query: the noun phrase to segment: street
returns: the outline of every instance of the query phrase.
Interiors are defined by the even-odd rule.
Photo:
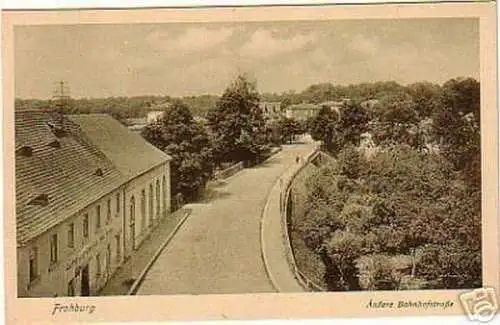
[[[146,275],[136,295],[193,294],[258,293],[275,291],[266,273],[261,254],[260,239],[260,223],[262,212],[270,190],[278,179],[291,165],[296,163],[296,158],[310,152],[314,144],[308,142],[284,146],[282,151],[269,159],[261,165],[243,170],[208,190],[208,197],[204,202],[188,205],[194,211],[159,257]]]

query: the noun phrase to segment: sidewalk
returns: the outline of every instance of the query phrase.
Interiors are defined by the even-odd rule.
[[[284,232],[287,231],[284,222],[281,211],[280,203],[283,192],[287,185],[300,168],[307,162],[307,158],[316,151],[314,149],[305,156],[303,161],[299,164],[291,164],[276,183],[269,194],[267,202],[262,215],[261,226],[261,241],[262,255],[267,273],[276,290],[279,292],[297,293],[306,291],[299,281],[296,277],[293,269],[295,265],[291,265],[289,247],[289,243]]]
[[[156,227],[150,235],[125,263],[116,271],[99,294],[101,296],[127,295],[134,281],[138,279],[157,251],[167,239],[175,230],[177,225],[183,221],[186,213],[190,214],[190,209],[182,208],[167,216],[157,227]]]

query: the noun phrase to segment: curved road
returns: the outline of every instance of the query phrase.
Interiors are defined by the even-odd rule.
[[[147,273],[136,295],[193,294],[258,293],[275,291],[266,273],[261,254],[260,241],[260,222],[263,208],[270,190],[278,179],[295,160],[298,155],[305,155],[313,149],[313,143],[307,143],[283,146],[283,150],[259,166],[242,170],[209,191],[210,198],[204,203],[190,205],[193,211],[181,228]]]

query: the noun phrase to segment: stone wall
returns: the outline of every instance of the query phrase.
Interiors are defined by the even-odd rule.
[[[307,185],[308,178],[316,172],[320,166],[332,160],[331,157],[319,151],[317,154],[311,156],[297,172],[291,180],[284,197],[284,217],[286,221],[286,232],[290,246],[291,256],[288,258],[291,259],[292,268],[295,269],[296,276],[309,291],[326,291],[323,284],[324,265],[317,255],[306,247],[300,227],[300,223],[306,216],[307,212],[306,201],[308,192]]]

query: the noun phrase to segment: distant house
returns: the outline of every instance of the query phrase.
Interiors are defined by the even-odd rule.
[[[315,104],[305,103],[300,103],[302,104],[297,104],[288,106],[286,109],[286,114],[285,114],[287,118],[292,118],[298,120],[305,120],[312,117],[316,116],[319,111],[321,108],[321,106]]]
[[[15,154],[17,263],[18,297],[88,296],[97,294],[114,272],[137,248],[161,219],[168,217],[170,210],[170,157],[150,144],[108,115],[98,114],[61,116],[39,111],[15,111]]]
[[[154,123],[155,122],[162,118],[164,114],[164,111],[149,111],[146,118],[146,124]]]
[[[340,118],[341,108],[346,102],[347,101],[343,100],[341,101],[329,101],[323,102],[318,105],[321,107],[326,106],[330,108],[331,110],[336,112],[339,116]]]
[[[259,108],[260,108],[264,116],[271,119],[276,118],[278,118],[283,115],[283,113],[281,107],[281,102],[260,102],[259,104]]]

